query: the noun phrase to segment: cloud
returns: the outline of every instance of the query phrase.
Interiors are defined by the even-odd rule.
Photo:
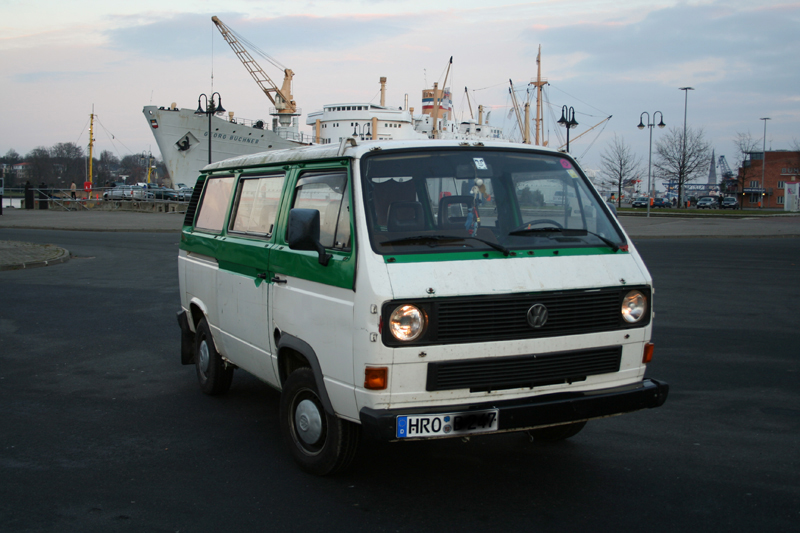
[[[85,81],[89,77],[102,75],[102,73],[85,71],[41,71],[37,72],[30,72],[18,74],[12,77],[15,82],[26,84],[31,83],[67,83],[77,81]]]
[[[337,49],[360,48],[379,42],[384,39],[397,37],[409,31],[411,18],[402,16],[330,16],[298,15],[273,18],[244,18],[239,14],[218,15],[222,21],[241,37],[243,44],[245,39],[270,55],[292,50]],[[210,56],[212,39],[215,50],[229,47],[212,22],[210,15],[183,14],[106,31],[106,36],[111,47],[155,59],[174,59],[184,57]],[[249,52],[254,53],[253,47],[246,43]]]
[[[784,6],[779,9],[752,9],[744,11],[733,11],[718,4],[700,5],[682,5],[653,11],[640,21],[625,23],[587,23],[547,28],[526,29],[522,37],[533,47],[541,41],[550,49],[557,49],[563,57],[574,57],[579,52],[583,54],[580,62],[572,62],[559,75],[579,74],[605,81],[628,81],[632,79],[645,79],[673,85],[680,79],[684,83],[762,83],[765,77],[775,79],[783,89],[788,89],[800,65],[796,51],[800,46],[800,35],[796,30],[800,15],[800,6]]]

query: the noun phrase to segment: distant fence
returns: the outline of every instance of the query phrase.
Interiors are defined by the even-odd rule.
[[[70,211],[87,210],[113,210],[155,212],[185,212],[188,204],[189,198],[179,201],[150,198],[134,199],[104,199],[105,194],[113,188],[94,188],[90,191],[80,190],[73,191],[64,189],[31,187],[32,195],[32,206],[26,206],[25,188],[12,188],[6,187],[2,199],[2,208],[37,209],[50,209]]]

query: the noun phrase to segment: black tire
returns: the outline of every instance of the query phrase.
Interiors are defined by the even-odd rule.
[[[207,322],[205,318],[199,322],[196,330],[195,349],[195,364],[198,380],[202,391],[209,395],[218,395],[226,393],[230,388],[232,382],[234,367],[223,360],[217,351]]]
[[[528,432],[535,442],[540,442],[551,443],[565,440],[574,436],[583,429],[587,421],[573,423],[530,430]]]
[[[283,386],[280,404],[280,422],[283,438],[292,455],[301,468],[309,473],[322,476],[343,471],[350,466],[356,454],[360,433],[360,425],[342,419],[326,412],[320,397],[313,372],[310,368],[305,367],[296,370],[290,374]]]

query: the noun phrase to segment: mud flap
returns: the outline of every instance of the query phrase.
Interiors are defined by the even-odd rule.
[[[181,329],[181,363],[184,365],[194,364],[195,338],[195,334],[190,330],[187,314],[185,310],[181,310],[177,315],[178,323]]]

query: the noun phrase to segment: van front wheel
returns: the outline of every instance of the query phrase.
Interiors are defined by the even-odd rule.
[[[204,317],[197,326],[195,345],[195,363],[198,380],[203,392],[209,395],[217,395],[226,393],[230,388],[232,380],[234,367],[226,363],[217,351],[207,322]]]
[[[307,472],[318,475],[332,474],[344,470],[351,464],[357,449],[360,431],[359,425],[346,421],[326,412],[320,398],[313,371],[309,368],[300,368],[291,373],[284,384],[280,404],[281,429],[284,441],[289,448],[296,462]]]

